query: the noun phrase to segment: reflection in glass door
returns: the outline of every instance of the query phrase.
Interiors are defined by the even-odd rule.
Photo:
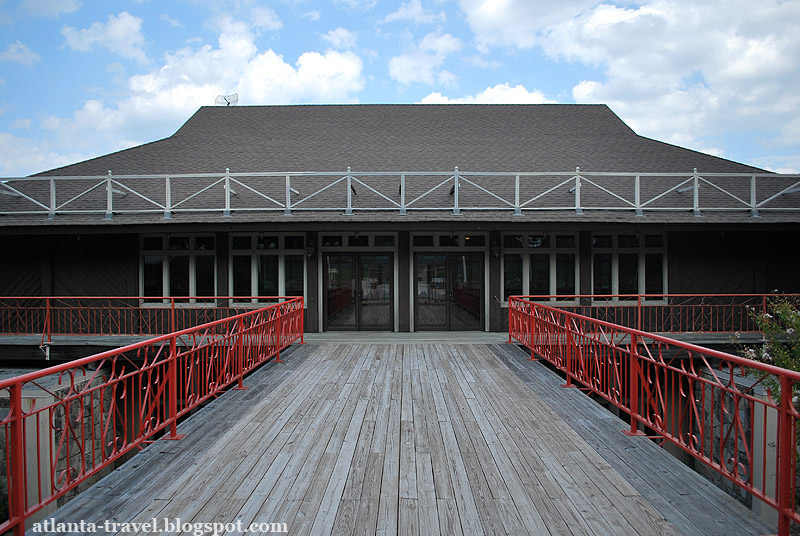
[[[483,328],[481,321],[483,280],[484,257],[483,253],[460,253],[450,255],[450,272],[451,298],[449,323],[451,330],[479,330]]]
[[[433,254],[416,254],[416,282],[415,329],[448,330],[448,316],[447,260],[447,255]]]
[[[391,330],[393,326],[393,258],[391,253],[343,253],[341,254],[325,254],[323,259],[325,276],[325,308],[326,330]]]
[[[393,326],[392,303],[393,271],[392,253],[382,253],[380,254],[362,254],[358,255],[359,261],[360,287],[358,291],[358,329],[365,330],[391,330]]]
[[[417,253],[416,258],[416,277],[415,330],[482,330],[484,267],[484,254],[479,252],[467,253],[429,254]]]

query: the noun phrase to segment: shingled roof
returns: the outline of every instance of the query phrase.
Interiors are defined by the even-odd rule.
[[[691,172],[694,167],[703,172],[761,172],[749,166],[639,136],[604,105],[336,105],[201,107],[177,132],[165,139],[43,173],[49,175],[105,175],[110,169],[115,175],[219,172],[296,171],[343,171],[350,167],[355,171],[446,171],[458,166],[462,171],[574,171],[577,166],[586,171],[641,172]]]
[[[290,211],[294,222],[359,221],[399,222],[440,220],[513,222],[744,223],[799,223],[800,211],[799,177],[769,174],[757,168],[639,136],[605,105],[305,105],[277,106],[202,107],[176,133],[165,139],[42,173],[34,177],[2,183],[8,194],[1,201],[0,226],[165,224],[219,222],[220,215],[235,216],[229,223],[260,223],[285,220]],[[464,179],[460,196],[454,195],[456,168]],[[576,167],[584,179],[574,178]],[[47,176],[67,177],[50,181]],[[696,218],[702,206],[704,218]]]

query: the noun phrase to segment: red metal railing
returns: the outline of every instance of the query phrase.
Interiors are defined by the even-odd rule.
[[[800,373],[794,372],[597,319],[518,297],[509,299],[509,340],[515,339],[531,350],[531,359],[543,358],[565,373],[567,386],[576,385],[601,397],[630,416],[630,434],[656,436],[677,446],[723,477],[778,511],[780,535],[788,535],[790,521],[800,522],[800,515],[795,511],[798,411],[793,400],[793,391],[800,382]]]
[[[94,336],[119,335],[154,336],[173,332],[193,326],[225,318],[281,301],[291,300],[295,297],[217,297],[173,297],[153,298],[131,297],[0,297],[0,335],[41,335],[43,344],[51,341],[52,337],[73,335]]]
[[[557,295],[517,296],[524,299],[560,308],[584,316],[653,333],[727,333],[759,331],[751,315],[751,311],[767,312],[770,298],[783,297],[798,297],[791,294],[672,294],[652,295],[619,294],[615,295]]]
[[[112,467],[115,461],[163,434],[169,439],[178,439],[177,420],[236,382],[241,389],[244,375],[269,359],[279,360],[281,351],[303,336],[303,299],[299,297],[273,305],[179,331],[75,361],[0,382],[0,401],[6,400],[8,411],[0,420],[0,426],[9,509],[8,519],[0,523],[0,534],[12,529],[15,534],[24,534],[26,519]]]

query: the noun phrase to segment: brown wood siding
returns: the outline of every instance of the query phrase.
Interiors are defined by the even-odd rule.
[[[668,242],[669,252],[669,293],[754,293],[769,292],[775,289],[786,292],[800,292],[800,272],[797,268],[798,239],[796,233],[786,232],[763,233],[734,231],[690,232],[669,232]]]
[[[0,261],[0,296],[38,296],[42,294],[43,276],[43,260],[42,256],[46,254],[45,245],[45,240],[39,237],[16,237],[2,236],[0,240],[0,251],[2,251],[2,261]]]
[[[55,241],[52,268],[53,294],[59,296],[114,296],[137,295],[136,286],[130,284],[138,280],[138,239],[131,235],[98,236],[86,235],[60,237]]]
[[[762,258],[762,268],[764,275],[764,292],[771,292],[776,291],[794,293],[800,292],[800,233],[782,233],[767,237],[761,244],[765,252]]]

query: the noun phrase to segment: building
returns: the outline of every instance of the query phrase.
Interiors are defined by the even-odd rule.
[[[761,293],[775,290],[800,292],[800,280],[795,263],[800,227],[800,177],[765,173],[760,169],[638,136],[605,105],[318,105],[300,106],[203,107],[169,138],[32,176],[0,181],[0,296],[139,296],[158,308],[157,296],[229,297],[232,303],[258,303],[258,296],[305,295],[307,331],[348,330],[505,330],[508,295],[598,295],[594,301],[618,301],[617,294],[648,294],[654,302],[669,294]]]

